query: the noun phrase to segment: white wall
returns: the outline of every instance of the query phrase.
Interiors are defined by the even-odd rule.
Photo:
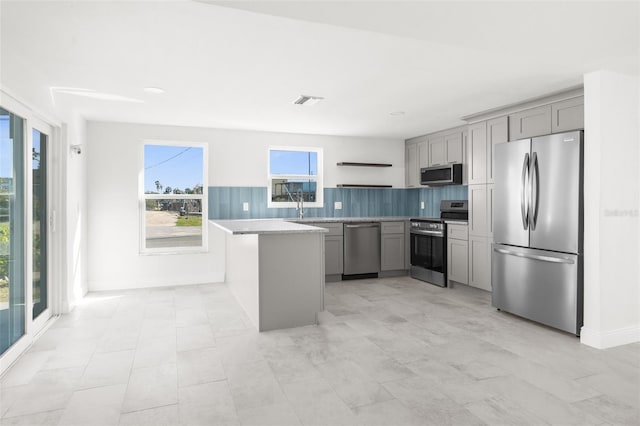
[[[266,186],[268,147],[272,145],[284,146],[291,145],[324,148],[324,182],[326,187],[334,187],[339,183],[391,184],[395,187],[404,187],[404,142],[399,139],[375,139],[259,132],[119,123],[89,122],[87,126],[88,250],[89,290],[103,290],[224,281],[224,257],[215,241],[209,241],[212,253],[183,255],[139,255],[138,175],[142,167],[142,144],[144,140],[162,140],[204,142],[209,145],[209,186]],[[390,168],[378,169],[336,167],[338,161],[388,162],[394,165]]]
[[[640,253],[639,234],[640,182],[639,161],[640,111],[639,107],[640,77],[605,71],[585,74],[585,244],[584,255],[585,265],[584,324],[580,340],[587,345],[603,348],[640,341]]]

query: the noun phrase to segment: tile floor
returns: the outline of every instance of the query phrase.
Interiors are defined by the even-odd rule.
[[[355,281],[327,284],[326,307],[320,325],[258,334],[250,329],[248,320],[224,284],[90,294],[71,314],[60,318],[0,380],[0,425],[7,425],[341,425],[490,425],[535,424],[574,425],[640,424],[640,343],[602,351],[581,345],[576,338],[491,309],[489,294],[465,286],[443,289],[404,277],[388,279]]]

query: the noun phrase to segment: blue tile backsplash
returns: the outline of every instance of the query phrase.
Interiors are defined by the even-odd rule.
[[[376,189],[324,188],[324,208],[309,208],[305,206],[305,217],[358,217],[403,216],[420,217],[439,216],[439,209],[440,201],[444,199],[467,200],[467,187],[462,185],[429,188],[402,189],[390,188]],[[267,208],[267,187],[208,187],[208,197],[209,219],[247,219],[296,217],[297,213],[294,208]],[[334,210],[334,201],[342,201],[342,210]],[[249,202],[249,212],[242,211],[243,202]],[[424,201],[425,209],[420,210],[420,201]]]

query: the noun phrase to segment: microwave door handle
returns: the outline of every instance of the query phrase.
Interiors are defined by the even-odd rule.
[[[538,212],[539,196],[539,177],[538,162],[537,151],[532,154],[530,169],[531,169],[530,186],[531,196],[530,194],[529,219],[529,227],[531,231],[535,231],[537,223]]]
[[[522,167],[521,188],[521,215],[523,227],[526,231],[529,219],[528,212],[529,208],[528,203],[528,197],[529,171],[529,153],[526,153],[524,159]]]

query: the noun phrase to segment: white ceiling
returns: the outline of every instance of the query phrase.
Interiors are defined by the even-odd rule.
[[[322,134],[406,138],[461,124],[459,117],[581,84],[584,73],[604,68],[640,74],[639,2],[515,2],[283,1],[82,1],[1,1],[0,80],[3,88],[48,114],[63,118],[73,110],[88,119]],[[138,100],[97,100],[50,88],[55,87],[82,89]],[[310,108],[291,104],[301,94],[326,97],[324,101]],[[143,87],[158,86],[167,90],[162,96],[143,93]],[[403,116],[389,116],[392,111],[405,111]]]

